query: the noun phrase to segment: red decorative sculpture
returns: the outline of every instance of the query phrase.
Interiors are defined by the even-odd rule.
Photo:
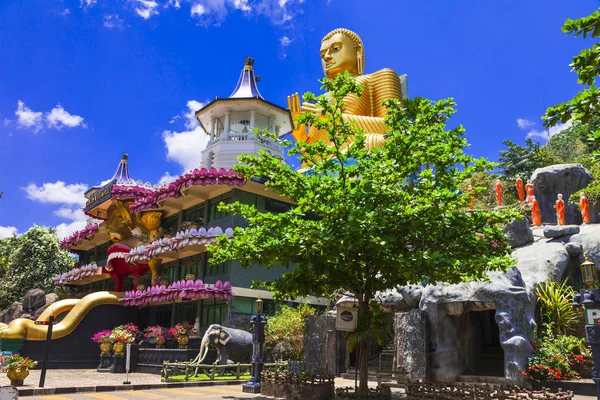
[[[580,192],[580,209],[583,221],[583,223],[588,223],[590,222],[589,217],[589,207],[588,200],[586,197],[584,192]]]
[[[502,198],[503,188],[500,179],[497,179],[496,182],[496,198],[497,206],[501,206],[502,204]]]
[[[531,202],[532,221],[534,226],[541,226],[542,222],[541,215],[538,202],[535,198],[535,196],[531,196]]]
[[[137,280],[137,276],[141,275],[149,268],[147,264],[127,263],[125,260],[124,256],[130,252],[131,248],[125,244],[119,243],[115,243],[108,248],[107,255],[107,265],[103,268],[104,272],[109,273],[115,282],[114,291],[119,292],[123,291],[124,278],[129,274],[133,274],[135,283]]]
[[[557,223],[559,225],[565,225],[565,207],[562,194],[558,194],[558,201],[557,199],[556,204],[555,209],[556,207]]]
[[[528,202],[530,206],[532,202],[531,197],[534,196],[534,190],[531,181],[530,182],[529,180],[525,186],[527,197],[527,202]]]
[[[516,186],[518,194],[519,201],[523,202],[525,198],[524,195],[524,187],[523,182],[519,175],[517,175],[516,178]]]

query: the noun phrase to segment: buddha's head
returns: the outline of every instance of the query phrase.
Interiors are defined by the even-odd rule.
[[[344,28],[338,28],[328,33],[322,40],[320,52],[323,70],[326,76],[331,79],[335,78],[339,74],[347,70],[352,76],[363,75],[365,59],[362,41],[356,33]]]

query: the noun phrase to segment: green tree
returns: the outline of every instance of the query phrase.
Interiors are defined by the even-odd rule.
[[[544,117],[546,126],[553,126],[560,122],[564,123],[572,119],[575,122],[588,122],[593,116],[598,116],[598,112],[600,93],[594,84],[596,80],[596,77],[600,75],[600,44],[596,43],[590,48],[584,49],[577,55],[573,59],[570,65],[572,69],[577,75],[579,83],[585,86],[572,100],[548,108]],[[593,38],[600,36],[600,12],[596,11],[589,16],[577,19],[567,19],[562,27],[562,31],[568,35],[581,36],[585,39],[589,36]]]
[[[557,157],[551,153],[545,148],[538,143],[533,141],[530,137],[525,140],[525,147],[518,145],[510,140],[503,141],[503,144],[507,146],[507,150],[500,150],[499,167],[501,173],[507,181],[513,181],[519,174],[526,183],[536,169],[550,165],[560,163]]]
[[[544,147],[549,152],[556,157],[559,162],[564,163],[580,163],[589,169],[593,164],[592,153],[594,149],[594,145],[588,139],[589,133],[594,131],[600,129],[600,118],[596,117],[585,123],[579,123],[575,124],[555,135],[551,137]]]
[[[22,299],[27,290],[37,288],[47,291],[53,288],[51,278],[70,269],[74,262],[69,253],[61,249],[58,244],[58,238],[53,228],[35,226],[27,231],[21,238],[9,239],[15,241],[4,243],[7,239],[2,240],[0,248],[10,249],[4,255],[0,255],[0,263],[4,261],[7,265],[4,275],[0,281],[0,308],[4,308],[13,302]]]
[[[309,125],[325,131],[331,144],[298,142],[292,147],[291,154],[300,154],[301,162],[311,169],[305,173],[293,170],[288,164],[264,151],[259,156],[243,155],[234,170],[248,177],[267,177],[265,185],[296,203],[286,212],[275,214],[259,212],[253,205],[237,203],[219,206],[221,210],[243,215],[248,222],[247,228],[236,228],[233,238],[221,237],[210,249],[216,263],[236,259],[245,267],[261,263],[268,267],[290,263],[296,265],[277,280],[261,284],[273,291],[277,300],[311,295],[329,298],[338,288],[351,293],[358,299],[359,327],[350,337],[351,343],[359,342],[360,391],[367,389],[368,337],[383,338],[383,314],[375,298],[375,293],[400,285],[417,283],[426,277],[432,282],[456,283],[486,277],[486,271],[506,269],[513,263],[502,227],[515,216],[515,212],[486,210],[470,212],[464,210],[469,198],[459,191],[459,185],[473,174],[491,168],[490,162],[466,155],[463,150],[467,145],[462,125],[446,131],[446,123],[456,110],[452,99],[435,102],[420,101],[417,117],[412,120],[398,101],[388,101],[386,123],[389,128],[384,147],[365,150],[366,136],[342,118],[343,100],[349,94],[362,94],[362,88],[347,73],[321,82],[328,95],[316,96],[310,93],[304,95],[305,101],[314,102],[320,111],[319,116],[308,113],[299,117],[296,123]],[[419,171],[413,184],[408,184],[415,171]]]

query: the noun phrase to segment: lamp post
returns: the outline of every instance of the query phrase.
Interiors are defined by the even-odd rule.
[[[588,285],[589,289],[584,289],[574,296],[573,303],[573,307],[584,307],[585,312],[586,324],[585,328],[587,343],[591,346],[594,365],[592,378],[596,385],[597,399],[600,400],[600,369],[595,366],[600,366],[600,289],[593,288],[598,281],[596,268],[594,263],[588,259],[587,254],[585,254],[585,261],[580,265],[581,270],[582,280]]]
[[[256,301],[256,313],[251,318],[250,322],[253,326],[253,342],[252,365],[252,372],[250,380],[245,384],[242,385],[243,392],[248,393],[261,393],[261,374],[264,362],[262,358],[263,354],[263,348],[265,340],[265,334],[264,332],[267,321],[266,317],[263,313],[263,302],[259,297]]]

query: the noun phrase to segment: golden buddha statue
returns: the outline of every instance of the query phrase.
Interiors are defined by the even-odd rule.
[[[369,149],[383,146],[386,128],[384,121],[386,110],[382,103],[386,100],[395,98],[400,100],[407,97],[406,80],[406,74],[401,77],[391,69],[385,68],[370,74],[364,74],[365,59],[363,42],[357,34],[347,29],[340,28],[332,31],[323,38],[321,43],[320,54],[324,73],[328,78],[333,79],[339,74],[348,71],[364,89],[362,96],[350,95],[344,99],[343,115],[345,121],[354,121],[357,127],[364,130],[367,140],[366,147]],[[314,143],[320,140],[329,142],[325,131],[320,131],[315,128],[306,129],[304,125],[295,126],[292,133],[296,141],[304,140],[308,143]],[[288,106],[294,119],[304,112],[318,113],[314,104],[306,103],[301,105],[298,93],[288,97]]]

